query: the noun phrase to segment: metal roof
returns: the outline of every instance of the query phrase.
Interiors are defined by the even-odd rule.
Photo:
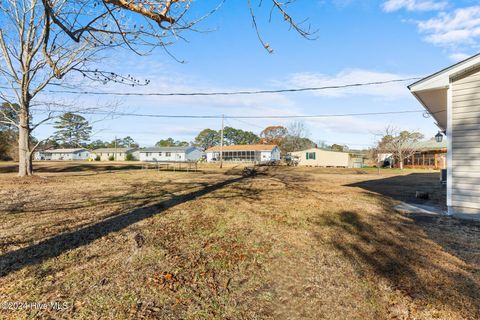
[[[416,148],[421,149],[435,150],[442,149],[446,149],[448,144],[447,143],[446,139],[443,139],[442,142],[438,142],[434,139],[430,139],[432,140],[422,141],[420,141],[417,143],[415,145]]]
[[[51,153],[75,153],[80,152],[87,151],[86,149],[82,148],[67,148],[63,149],[56,149],[46,150],[42,152]]]
[[[210,148],[206,150],[206,152],[210,152],[231,151],[271,151],[278,146],[274,145],[262,144],[254,144],[252,145],[233,145],[223,146],[223,148],[219,146],[215,146]]]

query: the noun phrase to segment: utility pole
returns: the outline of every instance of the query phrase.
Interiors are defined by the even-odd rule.
[[[380,168],[381,164],[380,164],[378,151],[379,151],[378,147],[378,143],[377,136],[381,136],[384,134],[377,133],[373,133],[374,139],[374,145],[376,149],[375,155],[376,153],[377,158],[375,162],[377,165],[377,174],[380,175]]]
[[[224,167],[223,166],[223,154],[224,136],[224,115],[222,114],[221,131],[221,135],[220,152],[220,168]]]
[[[114,159],[116,162],[117,147],[117,136],[115,136],[114,145]]]

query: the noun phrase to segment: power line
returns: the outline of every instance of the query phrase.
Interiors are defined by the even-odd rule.
[[[349,143],[341,142],[330,140],[325,140],[321,139],[318,141],[322,141],[326,143],[349,145],[358,146],[371,146],[374,144],[370,143],[362,143],[364,144],[358,143]],[[234,120],[244,124],[258,128],[263,130],[264,128],[264,127],[251,123],[238,119],[232,119]],[[229,123],[228,120],[227,123]]]
[[[232,119],[240,123],[244,123],[243,124],[258,128],[258,129],[262,129],[263,131],[264,127],[248,122],[238,119]]]
[[[88,95],[105,95],[128,96],[217,96],[240,95],[253,95],[262,94],[283,93],[317,91],[333,89],[339,89],[356,87],[380,85],[385,84],[410,81],[418,80],[422,77],[413,77],[411,78],[397,79],[360,83],[355,83],[339,85],[335,85],[315,87],[291,88],[284,89],[262,90],[227,91],[211,92],[173,92],[169,93],[161,92],[141,93],[137,92],[112,92],[90,91],[60,90],[43,90],[44,92],[55,93],[77,94]],[[1,89],[13,89],[11,88],[2,86]]]
[[[346,117],[353,116],[368,116],[383,115],[398,114],[421,113],[425,113],[425,110],[403,110],[399,111],[376,112],[358,113],[328,114],[306,115],[270,115],[248,116],[234,116],[224,115],[225,119],[298,119],[321,118]],[[162,118],[181,118],[198,119],[221,119],[223,115],[179,115],[157,114],[128,113],[122,112],[103,112],[99,111],[95,112],[77,111],[73,112],[78,114],[99,115],[124,116],[139,117]],[[64,112],[62,111],[55,111],[44,109],[31,109],[35,111],[54,112]],[[443,112],[442,110],[437,112]]]

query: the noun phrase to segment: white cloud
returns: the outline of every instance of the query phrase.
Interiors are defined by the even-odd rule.
[[[439,13],[437,17],[427,20],[418,22],[418,30],[426,35],[425,40],[436,45],[448,47],[454,47],[460,45],[468,45],[473,46],[477,45],[480,39],[480,6],[473,6],[457,9],[451,13],[443,12]]]
[[[414,77],[410,75],[404,75],[385,72],[379,72],[361,69],[351,69],[342,71],[334,75],[330,75],[315,73],[300,73],[292,74],[286,81],[282,81],[283,86],[306,87],[318,87],[371,82],[377,82],[409,78]],[[349,89],[330,89],[319,91],[315,91],[314,94],[324,96],[337,97],[357,95],[358,96],[370,96],[383,98],[389,100],[405,97],[411,97],[405,82],[395,82],[386,84],[347,88]]]
[[[458,52],[460,53],[454,53],[449,55],[449,57],[452,61],[457,62],[464,60],[470,57],[470,55],[468,54],[462,53]]]
[[[449,2],[445,1],[423,0],[389,0],[384,2],[382,6],[384,11],[388,12],[392,12],[404,9],[408,11],[433,11],[442,10],[446,8]]]
[[[340,133],[345,134],[363,134],[370,135],[374,132],[383,130],[385,126],[382,122],[369,120],[352,116],[352,117],[324,118],[308,119],[308,123],[319,128],[324,132],[327,132],[332,134],[336,134]]]
[[[376,104],[377,97],[389,103],[398,98],[411,97],[404,82],[385,85],[305,93],[301,95],[275,94],[201,97],[203,96],[169,97],[143,96],[139,97],[82,96],[78,97],[85,106],[97,105],[99,100],[107,102],[111,99],[123,101],[117,109],[118,112],[155,114],[216,115],[222,114],[234,116],[299,115],[347,113],[358,113],[352,106],[365,108],[360,110],[382,110]],[[99,133],[94,137],[109,140],[116,136],[131,136],[144,146],[153,145],[158,139],[170,136],[176,139],[192,140],[201,129],[208,127],[219,129],[220,119],[188,120],[184,119],[131,118],[120,118],[95,124],[95,129]],[[203,75],[198,76],[176,72],[165,67],[149,65],[147,69],[135,69],[132,73],[151,80],[150,85],[145,87],[127,87],[114,84],[97,89],[106,92],[200,92],[250,90],[265,88],[264,85],[254,86],[230,86],[211,80]],[[316,140],[320,138],[331,140],[339,139],[356,143],[370,140],[372,131],[382,130],[386,117],[333,117],[309,119],[305,120],[311,127],[312,139]],[[300,73],[289,75],[271,82],[267,88],[275,89],[293,87],[337,85],[353,83],[380,81],[411,77],[407,75],[359,69],[348,69],[332,75],[317,73]],[[273,119],[227,119],[225,124],[259,133],[265,127],[273,124],[288,125],[293,119]],[[329,97],[338,97],[344,100],[331,99]],[[47,135],[50,129],[41,131]],[[334,107],[342,102],[341,107]]]

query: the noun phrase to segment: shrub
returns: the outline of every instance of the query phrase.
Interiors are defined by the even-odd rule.
[[[96,161],[100,161],[101,159],[99,155],[97,155],[94,160]]]
[[[127,153],[125,157],[125,160],[128,161],[133,161],[135,160],[134,156],[130,153]]]
[[[111,161],[114,161],[114,156],[113,155],[108,158],[110,162]]]

